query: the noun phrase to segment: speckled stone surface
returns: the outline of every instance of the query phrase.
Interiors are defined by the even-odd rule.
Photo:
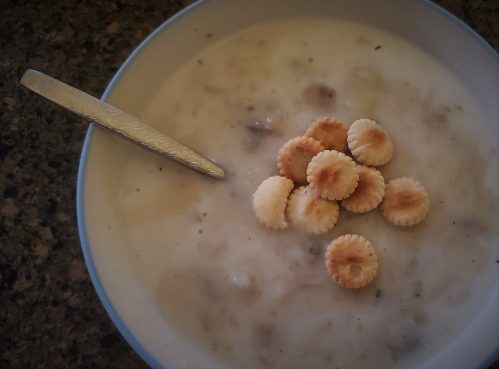
[[[26,68],[39,69],[94,95],[100,96],[108,82],[126,57],[146,35],[189,2],[182,0],[68,0],[64,1],[32,0],[2,0],[1,5],[0,28],[0,368],[147,368],[146,364],[134,353],[114,327],[97,298],[84,264],[76,227],[75,194],[77,167],[87,125],[82,120],[60,109],[20,87],[18,81]],[[440,4],[462,19],[486,39],[495,49],[499,50],[499,0],[437,0]],[[497,360],[492,368],[499,369]]]

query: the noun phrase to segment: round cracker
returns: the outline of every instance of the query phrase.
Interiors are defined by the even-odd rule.
[[[307,184],[307,175],[306,173],[308,165],[311,159],[320,152],[324,150],[324,146],[314,138],[305,136],[302,136],[291,139],[280,148],[277,157],[277,162],[280,174],[294,181],[299,184]]]
[[[347,138],[348,146],[353,156],[360,162],[366,165],[375,166],[379,166],[387,163],[392,158],[394,149],[393,144],[389,135],[377,122],[369,119],[359,119],[352,124],[349,129]]]
[[[381,202],[385,193],[385,184],[383,176],[377,169],[359,165],[358,167],[359,181],[355,191],[347,198],[341,201],[341,205],[347,210],[356,213],[362,213],[370,211],[376,208]]]
[[[352,234],[348,234],[335,238],[327,248],[325,254],[326,260],[326,267],[331,277],[340,285],[346,288],[360,288],[365,286],[373,281],[377,273],[378,267],[378,257],[375,249],[367,239],[361,236]]]
[[[311,187],[319,193],[321,197],[330,200],[341,200],[346,198],[352,194],[357,186],[359,178],[357,166],[353,160],[342,153],[332,150],[326,150],[316,155],[311,161],[307,169],[307,179]]]
[[[322,198],[309,186],[305,186],[297,188],[293,191],[289,198],[286,213],[289,221],[292,226],[311,234],[321,234],[329,232],[337,223],[339,214],[339,207],[336,201],[329,201]]]
[[[348,130],[344,124],[335,118],[329,117],[325,117],[317,120],[311,124],[305,135],[314,138],[320,142],[324,146],[326,150],[335,150],[340,152],[347,153],[348,149],[347,140],[347,136]]]
[[[288,225],[285,218],[285,211],[289,194],[294,186],[293,182],[288,178],[277,176],[266,178],[258,187],[253,198],[253,207],[256,217],[266,226],[273,229],[285,229]]]
[[[390,180],[385,187],[385,196],[380,207],[383,216],[392,223],[399,226],[411,226],[419,223],[425,218],[429,211],[430,207],[430,203],[429,196],[424,186],[414,179],[406,177]]]

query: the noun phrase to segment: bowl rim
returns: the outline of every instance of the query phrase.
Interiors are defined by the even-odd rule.
[[[76,202],[77,227],[85,263],[95,290],[110,319],[127,342],[138,355],[152,368],[165,369],[140,343],[126,325],[113,305],[100,279],[92,256],[86,231],[84,201],[85,176],[91,139],[93,135],[94,125],[90,123],[84,139],[77,175]],[[141,52],[161,33],[173,24],[196,8],[200,7],[212,0],[199,0],[184,8],[165,21],[148,35],[131,53],[117,71],[108,84],[100,100],[106,101],[120,79]],[[459,18],[430,0],[418,0],[422,5],[430,8],[441,16],[450,20],[470,36],[499,63],[499,55],[485,39]],[[499,354],[499,345],[475,368],[484,369],[488,367]]]

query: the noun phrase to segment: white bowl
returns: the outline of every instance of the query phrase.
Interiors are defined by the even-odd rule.
[[[393,0],[366,1],[360,0],[305,0],[301,1],[275,0],[271,2],[264,0],[247,1],[211,0],[194,4],[167,21],[142,42],[121,67],[105,91],[103,99],[138,117],[142,117],[148,104],[168,77],[176,68],[202,48],[236,30],[267,20],[297,16],[320,16],[362,23],[397,35],[424,50],[458,78],[470,94],[476,98],[479,108],[488,119],[477,123],[476,129],[496,139],[495,144],[499,143],[498,102],[499,59],[497,53],[466,25],[429,1]],[[120,232],[106,233],[104,227],[120,228],[120,214],[109,199],[113,193],[108,175],[121,165],[120,154],[130,146],[91,126],[86,137],[79,170],[77,199],[79,231],[86,264],[99,297],[114,323],[128,342],[151,367],[188,368],[201,367],[206,368],[219,367],[220,363],[199,350],[169,326],[142,289],[131,267],[133,261],[120,251]],[[499,264],[495,271],[497,277],[494,285],[485,286],[481,310],[459,335],[428,361],[420,364],[419,369],[448,368],[484,368],[499,352]],[[193,28],[211,31],[216,37],[199,38]],[[490,245],[493,258],[497,259],[499,238],[495,239],[494,245]]]

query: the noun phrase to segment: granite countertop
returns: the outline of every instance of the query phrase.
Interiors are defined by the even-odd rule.
[[[147,368],[146,364],[130,348],[113,325],[97,297],[87,273],[80,247],[76,225],[75,198],[77,168],[87,123],[20,87],[18,80],[27,68],[37,69],[99,97],[120,65],[142,39],[165,20],[187,4],[188,0],[57,0],[52,2],[35,0],[3,0],[0,21],[0,368]],[[499,2],[484,0],[437,0],[440,4],[462,19],[486,39],[495,49],[499,51]],[[499,360],[491,368],[499,369]]]

